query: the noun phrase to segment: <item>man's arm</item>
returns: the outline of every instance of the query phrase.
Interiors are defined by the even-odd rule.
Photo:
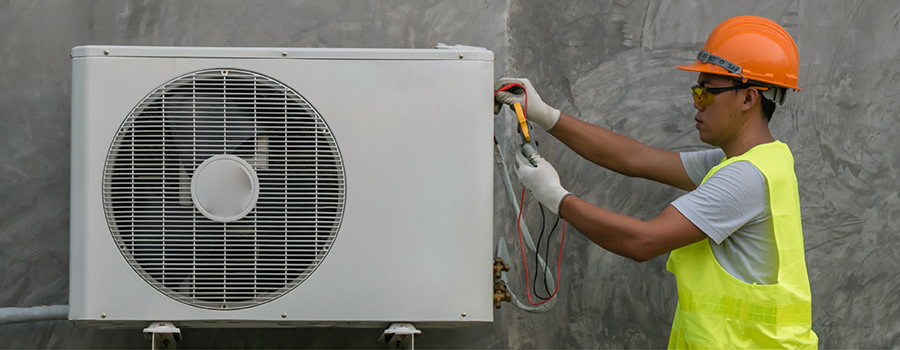
[[[581,233],[598,245],[616,254],[627,257],[639,262],[646,261],[670,251],[700,241],[708,236],[673,206],[669,205],[659,216],[646,222],[600,208],[590,204],[572,195],[561,186],[557,172],[550,164],[539,155],[534,155],[530,160],[517,153],[516,160],[516,171],[519,179],[526,188],[530,190],[536,199],[566,220]]]
[[[666,184],[685,190],[692,190],[697,187],[690,178],[683,166],[679,153],[657,149],[646,145],[628,137],[616,133],[596,125],[585,122],[561,112],[558,122],[549,132],[582,157],[598,165],[624,175],[643,178]]]
[[[594,206],[572,195],[564,196],[558,213],[583,235],[598,245],[618,255],[626,257],[639,262],[643,262],[676,249],[700,241],[708,236],[686,218],[672,205],[667,206],[659,216],[646,222]]]
[[[627,176],[646,178],[686,190],[693,190],[696,186],[685,171],[678,153],[656,149],[598,126],[581,121],[547,105],[541,98],[528,79],[504,77],[494,85],[495,95],[494,115],[498,113],[503,104],[511,105],[519,103],[526,107],[528,119],[550,133],[584,158],[606,168]],[[517,87],[514,89],[503,90],[510,87]]]

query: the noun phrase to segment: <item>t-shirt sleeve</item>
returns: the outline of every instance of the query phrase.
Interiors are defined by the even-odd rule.
[[[681,152],[680,155],[684,168],[691,179],[696,186],[699,186],[703,179],[710,170],[721,162],[725,158],[725,154],[723,150],[718,148],[714,149],[690,152]]]
[[[751,162],[740,161],[728,165],[720,169],[695,190],[675,200],[672,205],[711,239],[720,244],[734,232],[744,225],[764,218],[766,210],[767,192],[764,176]]]

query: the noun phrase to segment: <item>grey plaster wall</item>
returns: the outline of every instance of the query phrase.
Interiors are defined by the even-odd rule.
[[[68,283],[69,118],[70,75],[69,49],[84,44],[340,47],[430,47],[439,42],[485,46],[496,53],[495,75],[528,76],[547,102],[578,118],[607,127],[656,147],[679,151],[705,148],[693,129],[691,101],[687,90],[697,76],[674,69],[674,65],[690,62],[715,24],[733,15],[752,14],[768,17],[785,26],[801,50],[801,91],[776,113],[772,125],[775,135],[793,148],[800,185],[809,270],[813,294],[814,327],[824,348],[900,348],[900,268],[897,257],[900,246],[900,195],[898,189],[900,65],[900,4],[874,1],[746,1],[740,2],[628,0],[604,1],[201,1],[0,1],[0,307],[66,304]],[[496,312],[493,325],[449,330],[427,330],[416,342],[419,347],[486,348],[664,348],[675,305],[674,278],[664,270],[665,256],[640,265],[602,250],[570,228],[566,233],[559,304],[546,315],[530,315],[507,306]],[[544,133],[538,132],[544,155],[559,169],[564,186],[577,195],[603,208],[649,220],[683,192],[651,182],[617,175],[586,162]],[[183,348],[239,348],[376,347],[380,329],[249,329],[191,330],[187,332]],[[84,329],[62,321],[0,326],[0,348],[147,348],[139,331]],[[495,235],[516,240],[514,213],[496,178]],[[496,120],[495,131],[508,153],[513,129],[503,115]],[[533,204],[526,206],[530,226],[537,227],[539,218]],[[522,291],[521,263],[514,263],[515,289]]]

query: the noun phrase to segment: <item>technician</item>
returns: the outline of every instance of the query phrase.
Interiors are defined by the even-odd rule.
[[[805,261],[797,182],[790,148],[773,137],[768,125],[778,103],[783,105],[787,89],[798,90],[799,55],[794,41],[782,27],[766,18],[744,15],[723,21],[711,32],[695,62],[676,68],[699,73],[697,84],[691,88],[697,113],[694,119],[702,141],[717,148],[710,150],[678,153],[653,148],[593,124],[586,123],[545,104],[527,79],[502,78],[494,90],[515,82],[524,85],[525,92],[497,91],[497,103],[526,105],[527,118],[550,133],[582,157],[619,174],[649,179],[690,191],[667,206],[659,216],[646,222],[599,208],[576,197],[561,186],[556,170],[538,155],[533,166],[517,156],[517,177],[536,199],[563,218],[594,243],[614,253],[641,262],[671,252],[666,267],[676,276],[679,299],[669,341],[669,348],[817,348],[818,338],[811,328],[811,297]]]

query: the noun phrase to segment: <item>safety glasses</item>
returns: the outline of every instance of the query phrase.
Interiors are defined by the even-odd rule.
[[[714,101],[714,95],[729,91],[738,90],[748,88],[754,88],[761,91],[767,91],[768,87],[753,86],[744,84],[734,85],[736,86],[718,88],[706,87],[699,85],[695,85],[691,87],[692,93],[692,97],[699,107],[705,107],[711,105]]]

